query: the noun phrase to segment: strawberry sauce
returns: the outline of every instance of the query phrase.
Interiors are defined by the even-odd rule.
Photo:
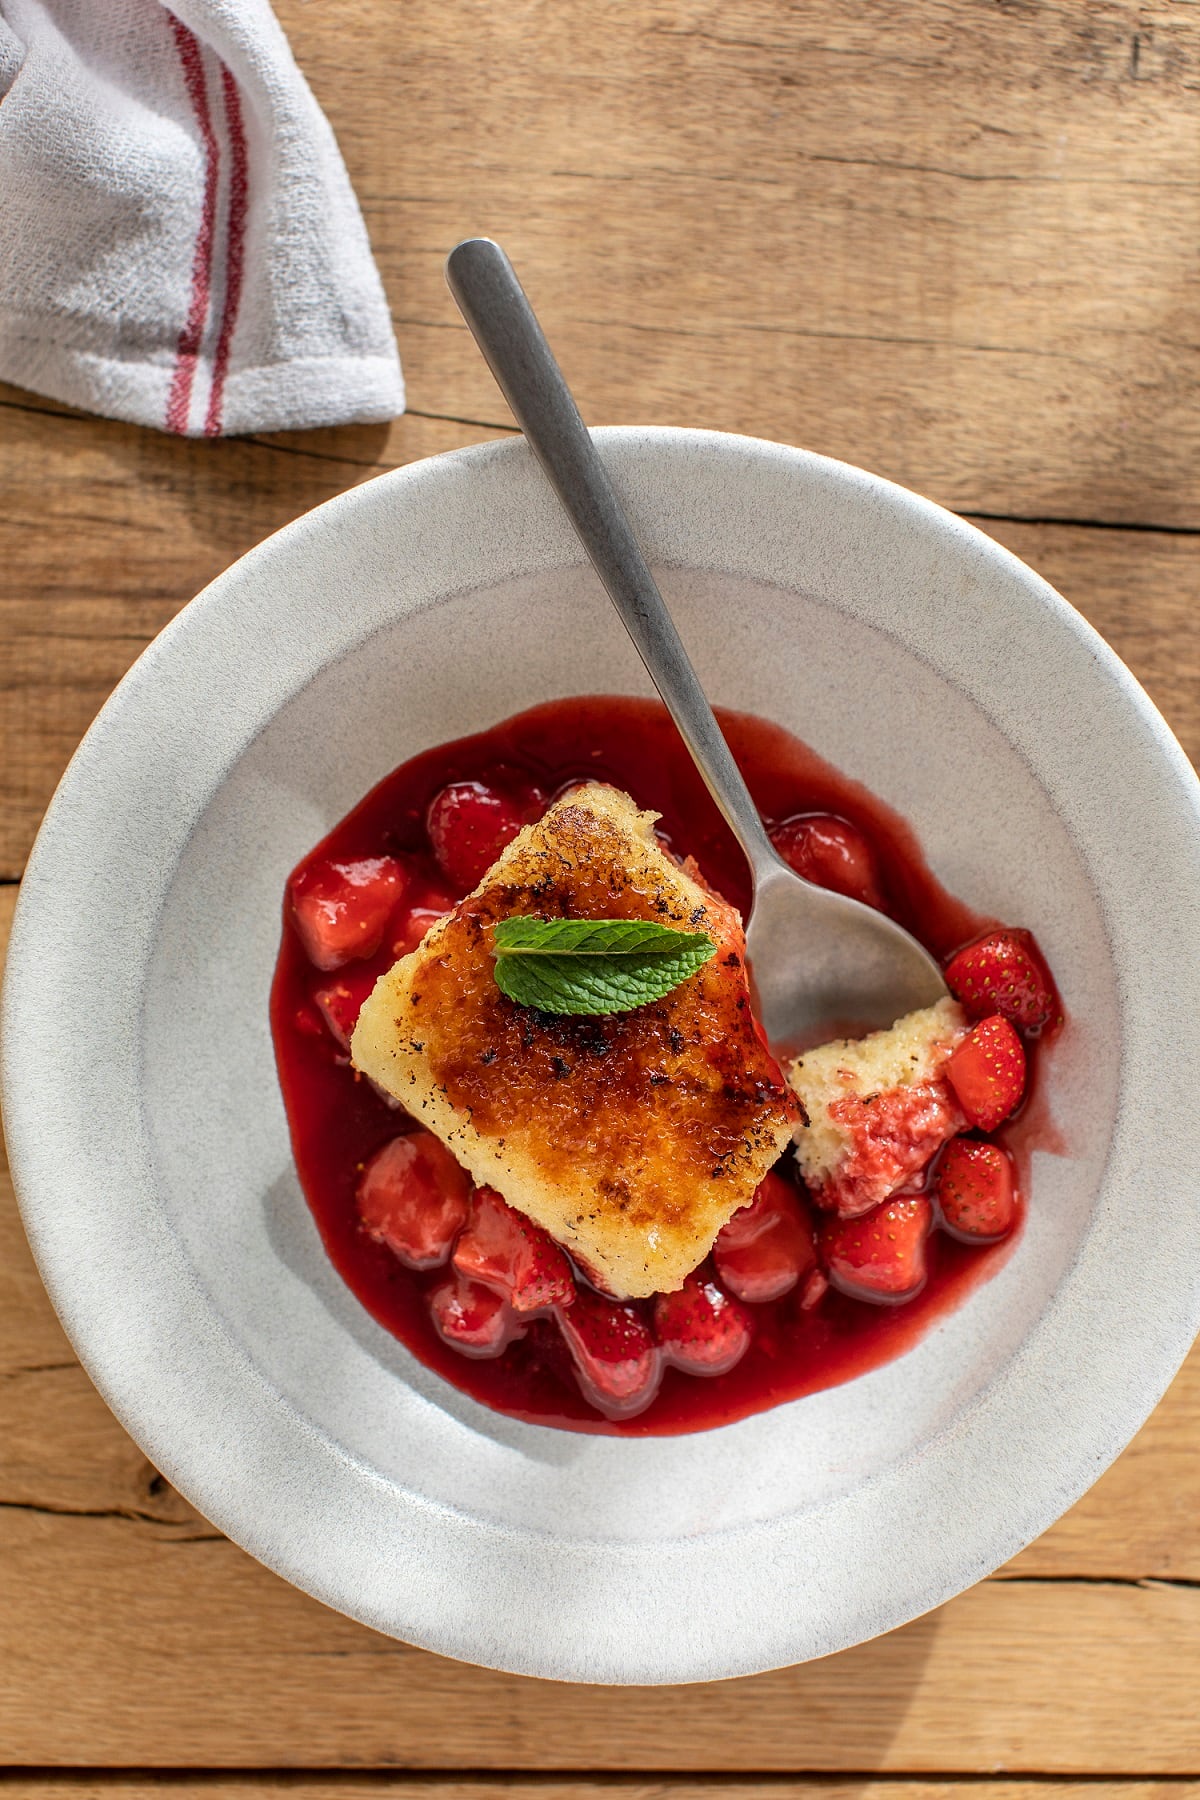
[[[705,880],[745,912],[749,902],[748,870],[664,710],[656,701],[590,696],[548,703],[477,735],[424,752],[389,775],[298,865],[288,895],[311,895],[312,930],[322,930],[322,866],[380,859],[381,879],[402,891],[377,946],[330,970],[315,966],[313,940],[287,901],[270,1020],[299,1178],[331,1260],[364,1307],[418,1358],[457,1388],[503,1413],[544,1426],[627,1435],[673,1434],[717,1426],[852,1378],[899,1355],[999,1265],[1014,1241],[964,1244],[938,1228],[928,1240],[928,1280],[917,1297],[897,1306],[856,1300],[832,1288],[805,1310],[802,1283],[780,1299],[753,1305],[751,1348],[725,1374],[698,1376],[668,1367],[655,1400],[633,1419],[607,1420],[584,1397],[556,1319],[538,1316],[498,1357],[469,1356],[445,1343],[430,1321],[430,1298],[448,1278],[445,1266],[414,1270],[365,1227],[355,1200],[363,1166],[392,1139],[416,1126],[351,1069],[346,1045],[358,1008],[380,974],[419,940],[427,924],[467,891],[434,856],[427,823],[431,800],[456,784],[476,784],[501,802],[491,812],[522,824],[578,780],[606,780],[662,815],[659,831],[673,852],[694,857]],[[855,829],[873,853],[872,894],[941,960],[991,926],[936,883],[905,821],[782,729],[746,715],[721,712],[722,727],[769,828],[810,814],[831,815]],[[825,884],[836,887],[851,859],[825,835],[812,854],[836,859]],[[790,1155],[778,1167],[786,1180],[797,1180]],[[655,1314],[650,1301],[636,1304],[648,1323]],[[435,842],[445,822],[434,809]]]

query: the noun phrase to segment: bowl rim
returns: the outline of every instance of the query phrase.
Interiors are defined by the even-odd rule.
[[[756,1673],[847,1647],[929,1611],[1005,1561],[1077,1499],[1131,1438],[1168,1386],[1200,1326],[1200,1274],[1180,1283],[1157,1332],[1145,1331],[1122,1388],[1039,1495],[986,1538],[968,1532],[954,1554],[877,1603],[861,1604],[834,1635],[785,1614],[797,1590],[782,1581],[780,1615],[770,1620],[732,1620],[726,1641],[664,1644],[662,1627],[650,1620],[639,1642],[621,1641],[610,1624],[577,1646],[542,1630],[516,1645],[489,1622],[467,1616],[444,1569],[429,1578],[428,1563],[478,1559],[508,1590],[544,1579],[545,1540],[454,1516],[407,1491],[399,1497],[406,1542],[395,1546],[391,1593],[378,1602],[371,1593],[373,1531],[396,1530],[396,1492],[273,1394],[212,1320],[195,1326],[186,1353],[208,1356],[260,1436],[278,1481],[264,1519],[261,1496],[237,1481],[226,1485],[211,1446],[221,1442],[221,1409],[212,1396],[196,1397],[192,1420],[161,1411],[158,1394],[138,1390],[151,1345],[137,1343],[134,1366],[128,1334],[109,1330],[93,1299],[84,1301],[51,1217],[63,1157],[45,1124],[53,1108],[52,1066],[41,1051],[32,1061],[43,1082],[25,1078],[46,968],[55,956],[44,901],[70,851],[69,833],[117,721],[213,623],[232,588],[288,545],[349,520],[383,491],[393,496],[453,478],[526,467],[528,451],[520,437],[485,442],[390,470],[332,498],[267,537],[205,587],[149,645],[111,695],[71,760],[46,813],[18,895],[0,1011],[0,1083],[13,1177],[26,1230],[48,1291],[81,1361],[115,1415],[179,1490],[234,1541],[301,1588],[339,1610],[426,1649],[519,1674],[617,1684],[702,1681]],[[976,527],[899,485],[846,464],[765,440],[669,427],[609,427],[594,434],[612,461],[665,451],[728,458],[732,467],[766,461],[880,501],[1012,575],[1087,652],[1161,758],[1176,801],[1189,810],[1200,843],[1200,783],[1166,723],[1111,649],[1075,610],[1015,556]],[[778,1572],[787,1565],[795,1519],[652,1548],[677,1596],[693,1589],[706,1560],[729,1577],[750,1548]],[[305,1499],[327,1517],[351,1467],[360,1505],[357,1535],[335,1555],[279,1484],[296,1454],[306,1455],[313,1473]],[[638,1577],[638,1548],[564,1541],[555,1580],[569,1580],[572,1558],[605,1567],[631,1590]],[[846,1530],[867,1529],[861,1494],[842,1502]],[[426,1591],[415,1613],[396,1597],[425,1571]],[[921,1512],[911,1486],[890,1499],[915,1524]],[[964,1448],[981,1424],[964,1420]],[[678,1624],[679,1608],[665,1607],[669,1630]]]

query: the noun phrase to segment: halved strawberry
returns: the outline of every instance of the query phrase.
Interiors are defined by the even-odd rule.
[[[821,1232],[821,1246],[829,1279],[843,1292],[856,1298],[890,1302],[909,1300],[923,1287],[927,1274],[925,1246],[933,1218],[931,1202],[923,1195],[892,1199],[870,1213],[857,1218],[832,1220]]]
[[[656,1295],[654,1311],[655,1334],[667,1360],[685,1372],[697,1375],[722,1375],[732,1368],[748,1350],[752,1335],[751,1317],[744,1307],[698,1270],[688,1274],[680,1291]]]
[[[944,1225],[955,1234],[974,1241],[993,1241],[1003,1237],[1013,1228],[1017,1207],[1012,1161],[1005,1151],[994,1144],[958,1137],[948,1145],[938,1165],[933,1184],[933,1194],[940,1207]]]
[[[573,1304],[558,1315],[561,1331],[573,1359],[580,1389],[586,1399],[608,1418],[627,1418],[643,1410],[653,1398],[661,1380],[662,1358],[641,1315],[634,1306],[604,1299],[581,1287]]]
[[[503,849],[518,834],[526,820],[516,799],[473,780],[448,784],[434,796],[427,811],[427,831],[437,861],[461,893],[474,889]]]
[[[501,1294],[456,1272],[432,1291],[429,1300],[432,1322],[442,1339],[461,1354],[480,1359],[498,1356],[524,1332],[521,1324]]]
[[[736,1212],[718,1234],[713,1250],[718,1275],[723,1286],[739,1300],[763,1304],[781,1297],[815,1266],[817,1260],[813,1229],[795,1189],[782,1177],[770,1172],[757,1188],[750,1204]]]
[[[1007,1019],[997,1013],[979,1022],[957,1045],[946,1062],[945,1073],[969,1124],[983,1131],[991,1131],[1014,1111],[1023,1096],[1025,1081],[1025,1053],[1019,1037]]]
[[[376,977],[364,971],[356,970],[317,990],[313,997],[332,1036],[343,1049],[347,1049],[362,1005],[375,984]]]
[[[387,856],[343,862],[323,862],[307,867],[291,884],[291,902],[293,917],[307,955],[317,968],[329,972],[354,959],[372,956],[379,946],[390,914],[404,892],[407,874],[399,862]]]
[[[357,1205],[364,1228],[371,1237],[384,1244],[408,1267],[425,1270],[447,1262],[457,1235],[468,1220],[471,1180],[444,1145],[428,1131],[416,1130],[387,1142],[364,1166],[358,1182]]]
[[[970,1017],[978,1019],[999,1013],[1027,1034],[1037,1034],[1058,1011],[1059,1005],[1052,979],[1030,932],[1022,929],[1008,929],[992,932],[957,952],[945,969],[946,982],[952,994],[959,1000]]]
[[[472,1200],[469,1222],[454,1250],[454,1266],[459,1272],[504,1294],[519,1314],[557,1306],[569,1306],[575,1298],[575,1284],[565,1255],[542,1228],[506,1203],[496,1191],[486,1186],[477,1189]]]
[[[774,847],[796,872],[813,883],[856,899],[881,910],[885,905],[876,854],[863,833],[846,821],[831,815],[811,814],[787,820],[773,829],[770,834]]]

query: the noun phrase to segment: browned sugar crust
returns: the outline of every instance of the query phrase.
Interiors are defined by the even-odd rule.
[[[637,1295],[676,1288],[707,1252],[720,1225],[747,1201],[790,1137],[795,1105],[751,1018],[740,917],[664,854],[652,836],[652,819],[623,794],[594,784],[569,795],[511,844],[477,889],[380,981],[364,1010],[353,1040],[354,1063],[397,1096],[472,1172],[545,1227],[615,1292]],[[715,960],[662,1000],[627,1013],[598,1017],[553,1016],[521,1007],[496,987],[490,937],[495,922],[518,913],[544,917],[643,918],[712,935],[719,947]]]

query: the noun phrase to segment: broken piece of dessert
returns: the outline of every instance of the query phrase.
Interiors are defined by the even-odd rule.
[[[817,1047],[791,1062],[788,1079],[802,1107],[794,1154],[809,1192],[818,1206],[850,1219],[872,1210],[920,1174],[945,1142],[964,1128],[965,1118],[945,1070],[953,1051],[968,1032],[966,1016],[957,1002],[949,998],[910,1014],[889,1027],[856,1040],[836,1040]]]
[[[721,723],[781,855],[810,880],[890,911],[942,959],[952,997],[861,1039],[830,1042],[795,1058],[785,1082],[755,1023],[739,905],[748,903],[746,872],[664,710],[649,701],[592,697],[548,704],[474,737],[427,751],[387,776],[295,869],[288,885],[271,1014],[280,1078],[300,1181],[332,1260],[365,1308],[432,1370],[481,1402],[527,1422],[590,1431],[669,1433],[722,1424],[853,1377],[897,1355],[966,1292],[1015,1235],[1024,1208],[1010,1145],[1035,1146],[1039,1108],[1007,1136],[1062,1009],[1031,934],[979,921],[935,882],[898,818],[775,726],[727,713]]]
[[[793,1060],[788,1076],[803,1113],[796,1134],[795,1157],[812,1200],[832,1216],[820,1229],[819,1244],[825,1274],[844,1294],[890,1303],[906,1302],[922,1290],[928,1277],[927,1242],[936,1222],[962,1241],[995,1242],[1009,1233],[1016,1220],[1016,1190],[1011,1161],[1001,1148],[960,1134],[993,1130],[1019,1107],[1026,1088],[1025,1051],[1010,1016],[988,1012],[972,1026],[960,1001],[948,998],[859,1039],[830,1041]],[[1027,1008],[1028,993],[994,984],[990,1004]],[[970,949],[972,965],[991,957],[998,940],[1014,934],[993,934]],[[990,1002],[978,988],[972,1006],[977,1015]],[[960,987],[953,962],[947,976]]]
[[[362,1007],[350,1046],[354,1066],[389,1093],[443,1142],[476,1182],[497,1188],[509,1205],[544,1227],[605,1292],[624,1299],[677,1290],[708,1253],[721,1227],[748,1202],[789,1141],[797,1109],[751,1015],[741,918],[655,842],[655,818],[622,792],[594,782],[571,791],[515,836],[471,892],[380,979]],[[510,918],[642,920],[712,937],[716,953],[697,973],[655,1002],[615,1014],[567,1016],[520,1005],[501,991],[495,975],[495,927]]]

